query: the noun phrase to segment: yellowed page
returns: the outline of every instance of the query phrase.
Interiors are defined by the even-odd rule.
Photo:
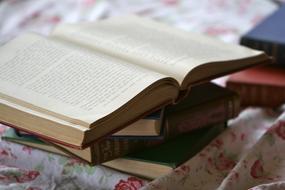
[[[254,56],[261,53],[241,46],[226,44],[211,38],[192,33],[181,31],[160,23],[133,16],[128,17],[121,17],[108,19],[94,23],[74,24],[61,25],[56,28],[52,35],[56,37],[61,38],[71,41],[124,58],[142,66],[175,78],[181,83],[188,72],[199,65],[210,62],[234,60]]]
[[[159,135],[159,133],[156,129],[156,126],[158,121],[151,119],[141,119],[131,124],[117,132],[112,135],[115,136],[152,136]]]
[[[99,53],[95,53],[66,44],[32,34],[27,34],[17,38],[9,43],[0,48],[0,98],[7,101],[13,102],[25,107],[34,108],[38,111],[57,117],[76,124],[88,125],[119,108],[151,84],[165,76],[112,57]],[[1,101],[2,105],[5,101]]]

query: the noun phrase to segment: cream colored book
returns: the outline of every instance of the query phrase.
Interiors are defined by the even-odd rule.
[[[171,27],[154,21],[133,16],[108,19],[94,23],[70,24],[58,25],[48,38],[31,33],[22,35],[1,47],[0,48],[0,121],[53,142],[76,148],[84,148],[107,135],[114,133],[165,105],[175,103],[188,92],[192,86],[229,73],[256,65],[263,64],[271,60],[262,52],[235,45],[226,44],[214,39],[196,34],[178,30]]]

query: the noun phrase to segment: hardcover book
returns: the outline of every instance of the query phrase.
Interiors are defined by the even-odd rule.
[[[142,119],[139,120],[131,124],[110,136],[112,138],[120,138],[118,137],[125,138],[149,138],[161,136],[163,130],[161,122],[164,110],[164,108],[161,109],[148,115]]]
[[[131,152],[139,150],[143,148],[154,146],[154,144],[163,143],[161,142],[149,140],[138,140],[134,139],[130,140],[120,139],[104,139],[95,143],[88,147],[84,149],[76,149],[42,140],[37,137],[33,135],[20,135],[14,128],[10,128],[2,135],[2,139],[13,142],[32,147],[54,153],[79,158],[90,164],[99,164],[106,161],[125,155]]]
[[[171,138],[181,134],[189,132],[193,130],[201,128],[219,123],[225,123],[230,119],[235,117],[239,114],[240,108],[240,99],[238,94],[233,91],[226,88],[221,87],[212,83],[205,83],[205,84],[196,86],[191,89],[189,96],[174,106],[170,106],[166,107],[165,112],[163,116],[164,120],[160,123],[163,125],[164,134],[165,138]]]
[[[250,31],[244,35],[242,37],[240,43],[249,47],[256,49],[265,51],[267,54],[272,56],[276,59],[276,63],[277,63],[284,66],[285,62],[285,26],[284,22],[285,14],[285,5],[283,5],[275,12],[263,21]]]
[[[179,135],[192,131],[199,128],[208,127],[218,123],[225,123],[230,119],[236,116],[239,112],[239,98],[237,94],[225,88],[216,85],[212,83],[206,83],[193,87],[188,96],[182,101],[175,105],[167,106],[160,122],[163,130],[161,136],[157,136],[152,138],[139,136],[131,138],[119,137],[105,138],[95,143],[91,146],[83,150],[79,150],[62,146],[59,144],[52,144],[61,150],[80,158],[92,164],[98,164],[124,155],[142,149],[160,144]],[[34,140],[39,140],[36,136],[20,132],[17,138],[4,135],[3,139],[39,148],[40,145],[31,145],[31,141],[27,144],[26,136]]]
[[[241,101],[241,106],[253,106],[272,107],[276,107],[281,105],[285,103],[285,69],[280,67],[268,66],[264,66],[262,67],[258,67],[245,70],[234,74],[230,76],[226,84],[227,87],[235,91],[240,95]]]
[[[0,48],[0,121],[3,123],[53,142],[79,149],[85,148],[105,137],[114,133],[145,116],[167,105],[176,103],[187,94],[191,87],[220,76],[253,66],[270,62],[268,56],[262,52],[236,45],[226,44],[211,38],[192,33],[185,32],[151,20],[134,17],[117,17],[95,23],[71,24],[59,25],[49,37],[45,37],[30,33],[18,37]]]
[[[162,175],[164,175],[170,172],[181,164],[197,154],[201,150],[225,129],[226,124],[217,124],[208,128],[204,128],[196,130],[190,133],[183,134],[176,138],[160,145],[146,149],[145,150],[130,154],[122,158],[120,158],[103,163],[104,166],[107,166],[120,171],[125,172],[145,178],[154,179]]]

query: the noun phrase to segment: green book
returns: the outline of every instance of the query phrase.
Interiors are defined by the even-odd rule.
[[[153,179],[160,176],[170,172],[177,167],[195,155],[200,151],[208,144],[219,134],[225,129],[226,124],[219,124],[206,128],[202,128],[180,136],[165,143],[134,153],[128,155],[102,164],[104,165],[117,170],[139,176],[145,178],[149,179]]]

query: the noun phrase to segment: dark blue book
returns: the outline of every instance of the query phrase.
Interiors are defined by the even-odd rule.
[[[259,24],[254,28],[242,37],[240,43],[243,45],[256,49],[265,51],[268,55],[272,56],[276,59],[276,63],[280,64],[284,66],[285,66],[285,5],[283,5],[276,11]]]

